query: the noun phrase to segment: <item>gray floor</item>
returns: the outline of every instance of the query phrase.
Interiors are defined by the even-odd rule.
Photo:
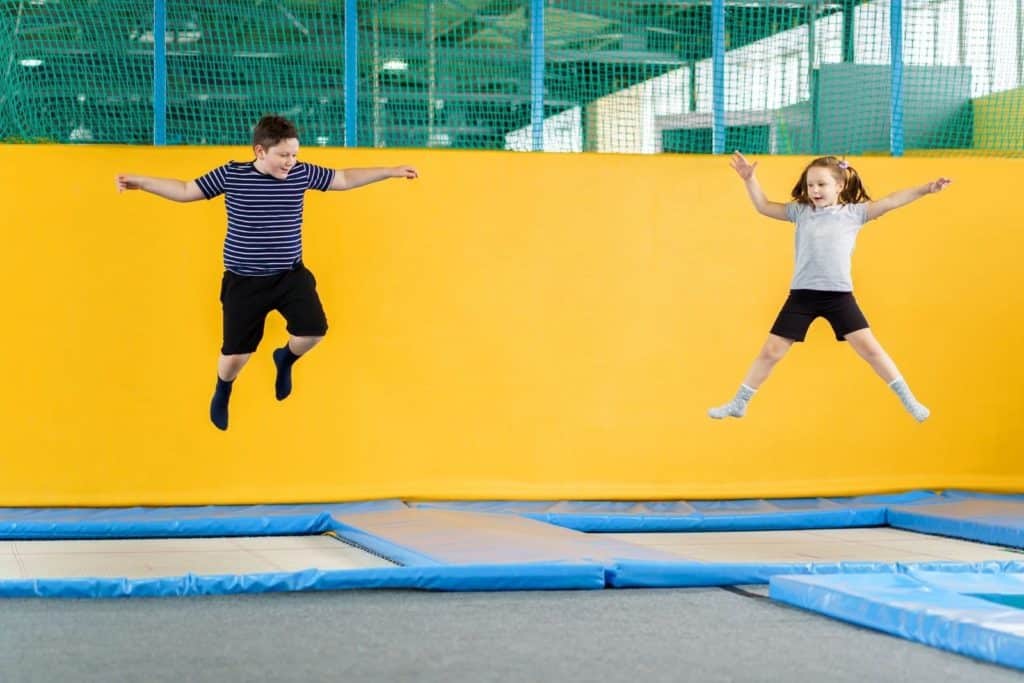
[[[746,595],[722,589],[610,590],[605,591],[452,594],[390,591],[283,594],[180,599],[77,600],[0,600],[0,679],[6,683],[29,681],[218,681],[591,681],[640,683],[650,681],[850,681],[932,681],[976,683],[1022,680],[1018,673],[783,606],[758,596],[763,586]]]

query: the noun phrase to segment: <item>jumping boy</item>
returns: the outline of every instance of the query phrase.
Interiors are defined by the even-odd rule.
[[[277,371],[275,390],[277,400],[284,400],[292,391],[291,368],[296,361],[324,338],[328,325],[312,273],[303,265],[301,234],[305,191],[349,190],[390,178],[417,179],[417,171],[409,166],[334,170],[298,161],[299,141],[295,125],[283,117],[268,114],[259,121],[253,132],[254,161],[228,163],[194,180],[187,181],[128,174],[117,175],[118,190],[143,190],[180,203],[225,196],[228,224],[223,254],[225,271],[223,275],[220,298],[223,311],[223,341],[217,369],[217,383],[210,407],[210,419],[221,431],[228,428],[228,406],[234,380],[261,342],[266,314],[275,309],[287,320],[288,343],[272,352]]]

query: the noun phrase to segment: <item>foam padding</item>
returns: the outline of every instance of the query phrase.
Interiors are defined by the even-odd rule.
[[[405,509],[405,503],[397,500],[382,500],[355,503],[311,505],[198,506],[158,508],[0,508],[0,540],[197,537],[284,535],[317,534],[332,530],[332,515],[356,512]]]
[[[958,538],[1011,547],[1024,548],[1024,496],[973,494],[967,492],[953,491],[944,494],[939,500],[926,505],[894,505],[887,510],[887,521],[890,526],[903,529]]]
[[[526,562],[601,562],[610,564],[621,559],[656,561],[678,560],[677,556],[633,544],[586,534],[581,532],[514,515],[435,509],[406,509],[341,515],[337,517],[337,533],[349,539],[355,533],[386,542],[389,548],[444,565],[521,563]]]
[[[906,574],[934,587],[963,594],[1024,594],[1024,561],[1004,562],[995,561],[970,564],[942,563],[917,564],[906,568]]]
[[[203,576],[190,574],[156,578],[81,578],[0,580],[0,596],[94,597],[171,596],[357,588],[411,588],[431,590],[498,590],[599,589],[606,586],[606,573],[613,557],[621,555],[655,559],[663,554],[518,517],[410,509],[397,500],[373,503],[333,505],[208,507],[149,509],[10,509],[0,511],[0,537],[6,540],[224,536],[335,533],[339,538],[405,566],[388,568]]]
[[[677,560],[673,562],[619,561],[609,575],[609,585],[619,588],[658,587],[697,587],[766,584],[776,575],[815,575],[879,573],[895,573],[900,571],[900,563],[867,562],[748,563],[692,562]]]
[[[608,587],[679,587],[766,584],[772,576],[784,574],[892,573],[900,571],[902,565],[894,562],[776,562],[742,563],[701,562],[640,545],[564,528],[513,514],[425,508],[410,508],[403,510],[361,513],[341,516],[338,520],[338,534],[350,539],[357,533],[364,540],[356,542],[387,557],[404,556],[412,558],[407,564],[436,563],[442,565],[481,564],[513,564],[519,562],[600,562],[606,567]]]
[[[605,587],[604,568],[598,564],[526,564],[495,566],[475,565],[457,566],[405,567],[322,571],[313,569],[307,571],[236,575],[189,575],[170,577],[131,579],[123,578],[80,578],[0,580],[0,597],[110,598],[115,597],[178,597],[194,595],[386,588],[449,591],[484,591],[600,589]]]
[[[898,575],[913,578],[920,572],[1011,574],[1022,569],[1011,563],[940,563],[907,565],[886,562],[724,563],[699,562],[653,548],[585,532],[736,531],[877,526],[887,522],[902,528],[1024,548],[1024,496],[1001,496],[952,491],[939,495],[923,492],[853,498],[671,502],[548,502],[406,503],[396,500],[346,504],[97,509],[0,509],[0,540],[142,538],[335,534],[343,540],[403,566],[384,568],[218,576],[185,575],[153,579],[104,579],[90,578],[9,580],[0,582],[0,595],[79,596],[179,595],[354,588],[418,588],[444,590],[493,590],[732,585],[766,583],[781,575]],[[976,592],[994,594],[1012,587],[989,576]]]
[[[509,501],[473,502],[430,502],[410,503],[411,507],[508,514],[514,514],[580,531],[593,532],[750,531],[862,527],[885,525],[887,509],[891,505],[907,506],[941,502],[943,498],[927,491],[915,491],[907,493],[841,498],[767,499],[720,501],[605,502],[595,501],[552,501],[530,502]]]
[[[1009,595],[1024,599],[1024,583],[1018,573],[1021,567],[1017,562],[1000,567],[998,563],[986,563],[972,568],[960,566],[929,570],[911,569],[904,573],[859,575],[847,574],[827,576],[775,576],[770,581],[770,594],[773,599],[907,639],[1002,665],[1024,669],[1024,610],[974,596],[983,593]]]

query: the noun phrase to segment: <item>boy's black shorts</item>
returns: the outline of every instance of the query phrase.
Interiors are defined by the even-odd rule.
[[[791,290],[771,330],[772,334],[799,342],[804,341],[808,329],[813,320],[820,316],[825,317],[831,325],[838,341],[844,341],[847,334],[870,327],[851,292],[846,292],[811,290]]]
[[[311,272],[299,261],[292,270],[270,276],[245,276],[226,271],[223,276],[220,297],[223,310],[223,343],[221,352],[226,355],[253,353],[263,337],[265,318],[271,310],[278,310],[287,321],[287,331],[294,336],[325,336],[328,327],[326,317],[316,289],[316,280]]]

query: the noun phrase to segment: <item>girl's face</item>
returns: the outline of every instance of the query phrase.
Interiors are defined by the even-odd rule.
[[[835,205],[838,201],[839,195],[844,187],[836,178],[831,168],[814,166],[809,168],[806,175],[807,194],[816,209]]]
[[[296,164],[299,147],[299,141],[293,137],[279,141],[281,142],[268,148],[258,144],[253,147],[257,160],[256,168],[260,171],[282,180],[286,178],[292,167]]]

